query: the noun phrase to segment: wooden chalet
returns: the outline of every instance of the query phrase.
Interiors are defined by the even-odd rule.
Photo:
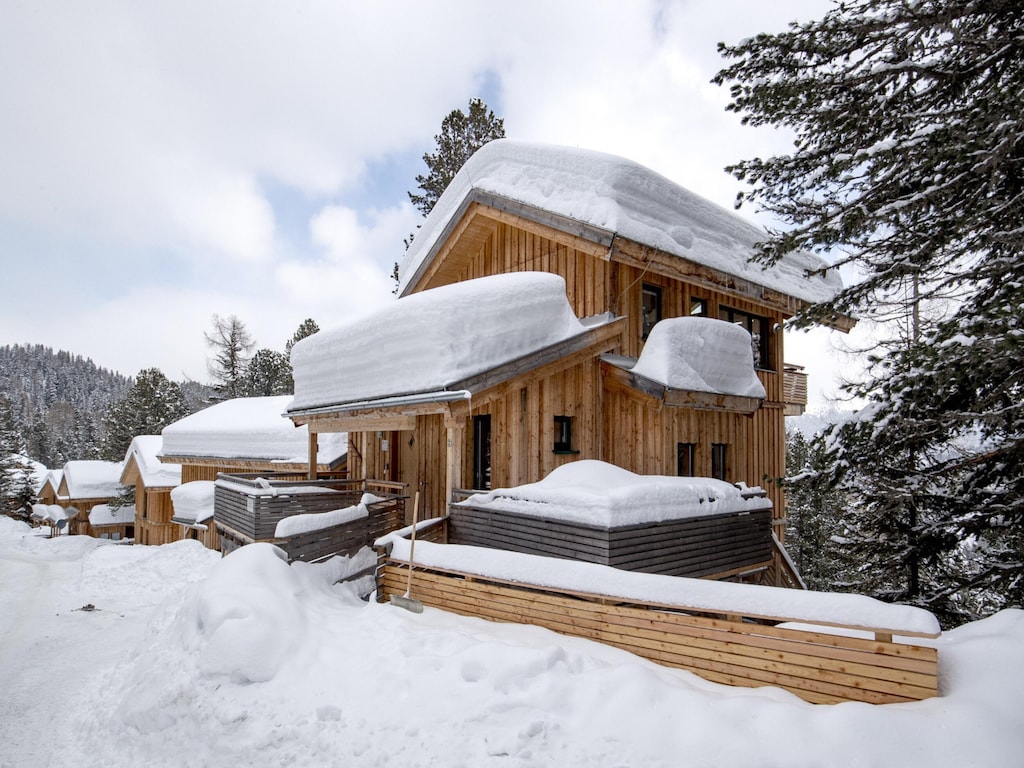
[[[284,480],[305,478],[310,468],[310,437],[306,428],[296,428],[283,414],[292,397],[288,396],[237,398],[220,402],[163,428],[158,456],[160,462],[180,467],[180,484],[201,481],[216,481],[221,474],[263,476]],[[166,528],[161,528],[161,536],[176,536],[172,539],[196,538],[212,549],[223,550],[223,537],[245,544],[248,539],[229,525],[175,522],[170,496],[171,488],[166,490],[166,507],[160,506],[161,521],[166,516]],[[320,476],[342,478],[346,475],[347,438],[344,434],[322,439],[315,470]]]
[[[412,322],[381,332],[381,324],[370,321],[305,339],[292,350],[297,394],[287,414],[313,436],[344,431],[350,435],[350,475],[400,482],[421,493],[424,516],[444,515],[458,490],[509,487],[537,481],[562,464],[584,458],[599,459],[641,474],[705,476],[764,488],[773,504],[776,533],[782,539],[785,498],[777,479],[785,474],[785,414],[799,412],[807,396],[802,372],[785,364],[783,322],[804,306],[830,298],[842,287],[836,274],[814,255],[796,253],[767,269],[749,262],[764,231],[630,160],[586,151],[501,140],[486,145],[464,166],[418,232],[402,266],[398,305],[481,278],[523,272],[547,272],[561,277],[567,308],[583,329],[552,339],[530,330],[534,342],[518,348],[503,338],[485,337],[495,326],[480,323],[469,304],[494,304],[512,320],[538,308],[476,293],[450,295],[448,319],[431,317],[441,331]],[[748,334],[750,361],[763,391],[755,396],[703,386],[680,388],[637,373],[635,367],[658,323],[671,318],[708,318],[742,327]],[[428,381],[416,373],[443,365],[451,346],[478,356],[475,366],[463,359]],[[354,386],[347,370],[372,368],[374,387]],[[689,353],[715,360],[722,350],[706,347]],[[850,319],[836,316],[830,324],[843,331],[853,326]],[[403,337],[409,333],[421,336],[414,351]]]
[[[36,499],[38,503],[46,505],[58,504],[58,494],[63,474],[61,470],[48,470],[42,477],[40,482],[36,489]]]
[[[159,545],[182,539],[181,527],[172,523],[173,509],[170,496],[171,490],[181,484],[181,469],[180,465],[162,464],[158,458],[163,439],[158,435],[135,436],[127,450],[120,479],[122,485],[134,488],[136,519],[136,542],[145,545]]]
[[[72,534],[95,536],[101,535],[90,524],[90,514],[94,507],[107,505],[119,495],[123,487],[119,481],[121,470],[121,463],[96,460],[72,460],[64,465],[58,491],[57,503],[68,511],[69,524],[68,531]],[[120,538],[134,538],[134,523],[116,526]],[[106,516],[102,527],[113,525]],[[107,529],[108,536],[113,532]]]

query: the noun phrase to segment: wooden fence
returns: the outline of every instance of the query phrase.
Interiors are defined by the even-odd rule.
[[[873,637],[835,626],[815,629],[779,626],[791,618],[716,614],[684,606],[629,601],[606,595],[552,589],[418,564],[414,570],[412,595],[424,604],[467,616],[542,626],[561,633],[599,641],[665,665],[689,670],[708,680],[736,686],[779,686],[812,703],[864,702],[879,704],[919,700],[937,695],[937,649],[893,640],[895,634],[931,636],[884,627],[875,628]],[[405,563],[384,558],[378,572],[378,600],[386,600],[388,595],[404,593],[408,571]]]

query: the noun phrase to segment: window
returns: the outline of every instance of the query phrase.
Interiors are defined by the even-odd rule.
[[[727,465],[727,444],[713,443],[711,447],[711,476],[716,479],[726,481]]]
[[[726,307],[720,307],[719,314],[720,319],[741,326],[750,333],[754,367],[760,369],[770,369],[769,340],[769,325],[767,319],[759,316]]]
[[[685,443],[681,442],[677,444],[677,475],[683,477],[693,477],[695,474],[695,461],[696,445],[693,443]]]
[[[574,451],[572,447],[572,417],[561,415],[559,416],[554,416],[554,440],[553,451],[556,453],[578,453],[578,451]]]
[[[690,302],[690,316],[694,316],[707,317],[707,301],[704,299],[696,297],[691,297]]]
[[[653,326],[662,319],[662,293],[660,287],[647,284],[643,284],[642,289],[642,339],[646,341]]]
[[[489,490],[491,486],[491,415],[474,415],[473,425],[474,429],[474,449],[473,460],[474,488],[480,490]]]

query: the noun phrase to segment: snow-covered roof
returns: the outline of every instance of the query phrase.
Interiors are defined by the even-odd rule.
[[[179,485],[181,481],[181,466],[176,464],[165,464],[160,462],[158,458],[162,448],[162,435],[143,435],[134,437],[127,451],[124,462],[126,472],[130,462],[134,461],[139,473],[143,485],[148,488],[156,488],[173,487]],[[122,475],[122,482],[127,478]]]
[[[400,268],[399,295],[404,295],[441,246],[441,241],[475,192],[495,196],[578,222],[688,260],[798,299],[814,303],[831,298],[843,287],[836,271],[808,277],[808,272],[827,266],[820,257],[806,252],[790,253],[770,269],[750,262],[757,243],[768,239],[765,231],[740,216],[693,193],[642,165],[616,156],[576,148],[528,143],[504,139],[487,143],[468,160],[449,185],[418,232]]]
[[[289,395],[268,397],[239,398],[218,403],[169,425],[162,430],[163,447],[160,455],[166,457],[192,457],[265,460],[270,461],[304,463],[308,461],[308,431],[306,426],[297,427],[282,415],[292,399]],[[330,464],[347,453],[347,433],[334,433],[319,435],[317,462]]]
[[[68,498],[73,499],[107,499],[116,496],[122,488],[120,481],[122,466],[121,462],[115,462],[96,460],[73,460],[66,463],[63,468],[62,488],[66,489]]]
[[[635,373],[674,389],[706,392],[762,399],[766,397],[765,389],[754,371],[751,349],[751,334],[741,327],[715,319],[695,317],[679,317],[662,320],[653,327],[638,360],[631,370]]]
[[[201,524],[213,517],[214,509],[215,481],[192,481],[181,485],[173,489],[170,494],[173,508],[173,521],[186,525],[194,525]]]
[[[484,494],[476,494],[460,503],[473,507],[498,510],[530,516],[609,528],[726,513],[770,509],[772,505],[760,489],[751,489],[711,478],[639,475],[623,468],[597,460],[579,460],[557,467],[540,481],[511,488],[496,489]]]
[[[397,396],[444,391],[471,377],[563,341],[584,335],[594,327],[579,322],[568,303],[564,278],[545,272],[516,272],[463,281],[403,297],[363,319],[307,337],[294,346],[291,357],[296,392],[289,411]]]
[[[63,479],[63,469],[48,470],[41,478],[36,487],[36,496],[42,496],[48,484],[53,490],[54,496],[57,495]]]
[[[105,504],[100,504],[93,507],[89,513],[89,522],[91,526],[96,527],[119,525],[133,524],[135,519],[135,510],[134,506],[127,506],[115,508]]]

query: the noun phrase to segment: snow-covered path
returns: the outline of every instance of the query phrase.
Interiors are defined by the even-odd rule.
[[[559,766],[695,766],[736,767],[899,766],[1004,768],[1019,763],[1024,750],[1024,611],[1008,611],[947,633],[939,641],[942,697],[912,704],[811,706],[780,690],[722,687],[604,646],[530,627],[464,618],[429,608],[419,616],[385,604],[364,604],[346,587],[332,585],[341,564],[287,566],[264,544],[244,548],[222,560],[193,541],[157,547],[109,545],[85,538],[41,539],[25,527],[0,517],[0,768],[178,768],[182,766],[445,766]]]

